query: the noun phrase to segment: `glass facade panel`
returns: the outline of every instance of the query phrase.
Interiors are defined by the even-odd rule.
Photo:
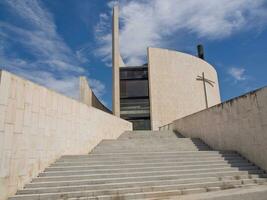
[[[149,117],[150,115],[149,99],[148,98],[146,99],[121,99],[121,117],[125,118],[134,117]]]
[[[143,67],[125,68],[120,68],[120,106],[121,118],[129,121],[133,123],[133,130],[151,130],[150,121],[150,115],[149,92],[147,68],[148,67],[141,66]]]
[[[120,92],[121,98],[126,98],[131,97],[129,98],[138,97],[148,97],[148,80],[121,80],[120,85]]]
[[[120,73],[120,79],[122,80],[127,79],[125,80],[134,79],[147,79],[148,77],[148,73],[147,68],[143,68],[136,70],[137,69],[133,69],[121,70]]]

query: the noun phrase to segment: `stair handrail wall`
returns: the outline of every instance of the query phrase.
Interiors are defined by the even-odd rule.
[[[160,131],[169,130],[173,130],[173,123],[169,123],[160,127],[159,128]]]
[[[208,145],[216,150],[231,150],[236,151],[263,169],[267,171],[267,156],[266,158],[267,150],[267,87],[265,87],[230,100],[207,109],[188,116],[174,121],[173,124],[173,130],[179,132],[185,137],[198,138],[202,139]]]
[[[102,139],[116,139],[125,131],[132,130],[132,124],[129,122],[76,100],[24,79],[5,71],[0,71],[0,170],[0,200],[3,200],[12,195],[48,166],[61,156],[68,154],[74,155],[81,154],[86,154],[96,146]]]

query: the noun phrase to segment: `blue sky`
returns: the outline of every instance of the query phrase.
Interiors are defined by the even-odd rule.
[[[201,43],[205,46],[206,60],[212,64],[218,71],[222,100],[226,100],[263,86],[267,86],[267,0],[261,0],[178,0],[120,0],[120,36],[122,57],[128,65],[138,65],[146,63],[146,47],[159,47],[177,50],[195,55],[197,43]],[[78,98],[78,77],[82,75],[87,77],[97,96],[110,107],[111,99],[111,10],[116,1],[98,0],[0,0],[0,67],[7,70],[72,97]]]

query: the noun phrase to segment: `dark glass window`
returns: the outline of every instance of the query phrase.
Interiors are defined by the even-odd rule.
[[[129,80],[130,79],[147,79],[148,77],[148,73],[147,68],[141,68],[141,71],[140,69],[136,70],[131,70],[133,69],[129,70],[128,69],[126,70],[121,70],[120,73],[120,78],[121,80],[125,79]]]
[[[121,98],[125,98],[132,97],[130,98],[137,97],[147,97],[148,95],[148,81],[146,80],[121,80],[120,85],[120,90]]]
[[[120,113],[122,118],[129,121],[133,123],[133,130],[151,130],[150,123],[150,112],[149,95],[148,76],[148,72],[147,67],[141,66],[143,67],[138,67],[120,68]]]
[[[141,117],[149,117],[150,115],[149,99],[148,98],[146,99],[121,99],[121,117],[124,118]]]

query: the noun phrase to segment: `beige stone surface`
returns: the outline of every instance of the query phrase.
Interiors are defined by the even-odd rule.
[[[80,82],[79,86],[80,88],[80,101],[84,103],[89,106],[92,106],[92,92],[91,88],[90,88],[87,80],[86,77],[82,76],[82,78],[81,76],[79,80]]]
[[[247,188],[242,188],[226,190],[222,191],[212,192],[197,194],[182,196],[172,197],[168,199],[173,200],[266,200],[267,194],[267,186],[263,185],[264,186],[258,186]]]
[[[30,180],[51,163],[64,154],[86,154],[93,148],[103,139],[112,139],[116,138],[125,131],[132,129],[132,125],[128,122],[95,108],[87,106],[87,105],[38,85],[7,72],[1,71],[0,94],[1,99],[0,108],[0,196],[0,200],[4,199],[9,195],[14,194],[18,188],[22,188],[23,185]]]
[[[148,59],[149,81],[151,116],[152,129],[156,130],[161,126],[171,123],[173,120],[178,119],[206,108],[203,82],[196,80],[197,76],[202,75],[203,71],[207,79],[209,79],[215,82],[214,87],[212,87],[208,84],[206,84],[209,106],[215,105],[221,102],[220,98],[219,85],[216,70],[209,64],[203,60],[191,55],[175,51],[155,48],[148,48]]]
[[[261,89],[212,107],[208,109],[180,119],[173,122],[173,126],[174,130],[178,131],[187,137],[194,137],[201,139],[213,148],[219,150],[233,150],[238,152],[251,161],[265,170],[267,170],[267,91],[267,87]]]
[[[120,48],[119,41],[119,6],[115,6],[113,9],[113,20],[112,29],[113,27],[112,34],[112,57],[113,65],[112,69],[113,77],[113,106],[112,104],[113,113],[115,116],[120,117],[120,74],[119,67],[120,69],[120,64],[122,64],[122,59],[120,55],[120,53],[119,46]]]

